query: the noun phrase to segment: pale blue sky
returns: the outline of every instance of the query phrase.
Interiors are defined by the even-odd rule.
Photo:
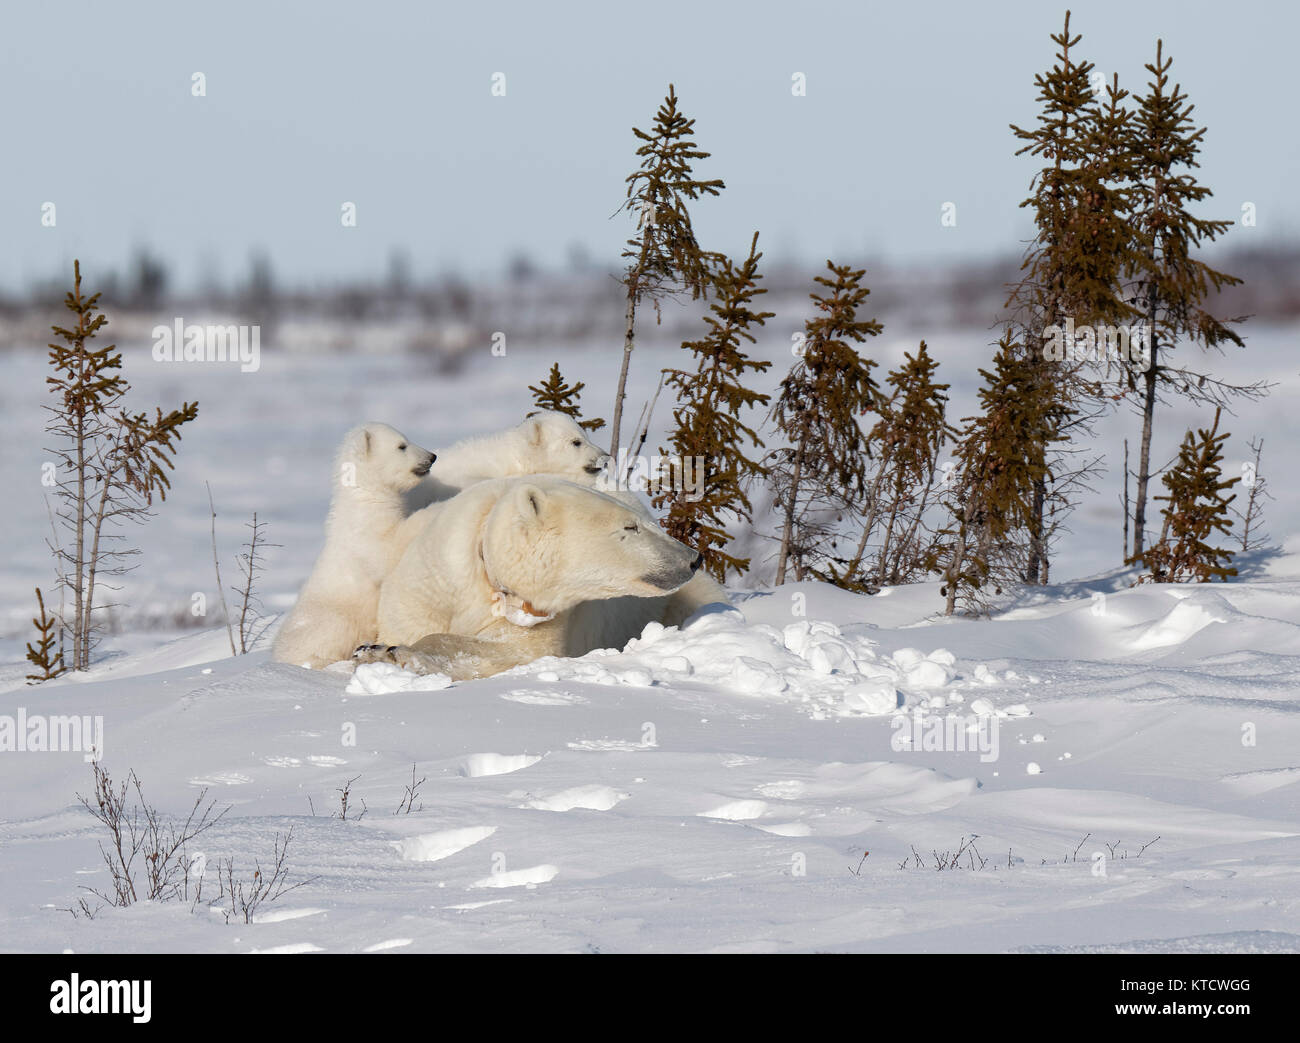
[[[710,247],[739,252],[757,227],[769,258],[818,262],[829,255],[915,262],[1010,251],[1027,232],[1022,199],[1032,164],[1016,158],[1008,123],[1034,117],[1033,74],[1048,65],[1065,6],[1041,3],[660,2],[640,5],[603,3],[262,3],[10,3],[0,17],[0,110],[5,148],[0,171],[0,288],[20,289],[80,256],[85,264],[121,266],[146,243],[192,283],[206,257],[224,281],[243,276],[253,249],[267,252],[281,281],[300,284],[382,272],[394,247],[408,250],[415,274],[497,272],[508,254],[522,249],[543,265],[562,265],[574,243],[599,262],[613,262],[630,226],[612,219],[633,161],[632,123],[646,127],[671,80],[711,159],[700,170],[728,182],[725,194],[696,208],[697,229]],[[1207,215],[1236,218],[1244,200],[1258,205],[1258,228],[1233,230],[1233,242],[1294,237],[1300,226],[1293,50],[1296,9],[1267,3],[1098,2],[1072,4],[1085,55],[1135,89],[1160,35],[1209,132],[1202,174],[1217,196]],[[358,227],[341,228],[338,208],[346,200],[358,206]],[[958,204],[957,228],[940,227],[940,206]],[[41,228],[40,207],[56,203],[57,227]],[[793,72],[807,74],[807,97],[790,95]],[[189,93],[195,70],[208,78],[205,99]],[[494,72],[506,73],[506,98],[489,94]]]

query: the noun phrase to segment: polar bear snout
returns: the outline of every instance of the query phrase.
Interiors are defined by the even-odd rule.
[[[437,457],[435,453],[425,450],[420,450],[417,459],[416,465],[412,467],[411,472],[418,477],[422,478],[428,475],[434,462],[436,461]]]
[[[671,593],[683,586],[689,581],[702,564],[703,558],[700,553],[673,540],[670,557],[642,575],[641,582],[656,592]]]
[[[597,476],[604,472],[612,459],[609,453],[601,452],[594,461],[586,465],[583,469],[586,473],[593,476]]]

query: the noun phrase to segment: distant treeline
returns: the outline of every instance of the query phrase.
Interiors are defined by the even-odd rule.
[[[267,261],[255,261],[248,276],[236,287],[177,291],[163,261],[142,254],[127,273],[101,272],[103,305],[113,311],[119,330],[139,327],[146,338],[148,329],[177,315],[213,316],[232,322],[262,324],[262,344],[275,346],[274,329],[281,320],[327,321],[339,324],[410,324],[413,334],[393,344],[393,350],[430,351],[451,356],[489,344],[493,331],[504,330],[520,344],[557,339],[572,343],[623,337],[622,289],[616,272],[587,265],[545,271],[518,257],[500,277],[471,281],[453,274],[422,282],[406,277],[406,266],[395,260],[384,277],[308,289],[278,284]],[[902,266],[868,258],[860,259],[872,274],[872,298],[877,316],[897,328],[989,327],[995,322],[1019,273],[1019,257],[1007,257],[946,265]],[[1242,284],[1221,289],[1216,305],[1226,314],[1249,315],[1255,323],[1300,320],[1300,247],[1277,245],[1257,249],[1216,251],[1216,261],[1243,279]],[[61,304],[66,290],[53,278],[24,294],[0,292],[0,349],[45,347],[50,309]],[[816,263],[770,265],[765,275],[770,300],[793,299],[803,304]],[[663,308],[662,323],[650,335],[676,341],[695,331],[704,306],[689,300]],[[291,347],[295,350],[344,350],[352,339],[331,337],[323,325],[317,339],[300,330]]]

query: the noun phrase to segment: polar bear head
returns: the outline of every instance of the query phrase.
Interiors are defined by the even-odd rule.
[[[516,430],[518,439],[520,474],[554,474],[587,483],[603,472],[610,456],[588,440],[586,431],[571,416],[551,411],[541,411],[527,418]]]
[[[624,596],[653,597],[670,594],[688,582],[701,564],[700,554],[668,536],[660,527],[623,502],[569,481],[541,476],[509,480],[482,524],[479,551],[493,598],[535,620],[547,618],[583,602]]]
[[[428,474],[435,459],[435,454],[415,444],[394,428],[384,423],[370,422],[352,429],[345,437],[336,463],[335,480],[337,486],[387,493],[401,493],[413,488]]]

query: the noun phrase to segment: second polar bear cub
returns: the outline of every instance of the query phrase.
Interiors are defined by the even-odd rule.
[[[426,477],[436,455],[411,442],[399,431],[383,423],[368,423],[352,429],[345,437],[335,460],[332,501],[326,523],[325,545],[298,599],[275,640],[272,659],[315,669],[349,657],[358,644],[375,639],[380,585],[401,553],[394,535],[406,515],[403,496]]]
[[[571,416],[551,411],[540,411],[514,427],[498,433],[466,439],[437,452],[437,459],[428,476],[407,498],[408,506],[414,510],[449,499],[470,486],[486,480],[536,474],[557,475],[584,485],[592,486],[604,470],[610,455],[590,442],[586,431]]]

